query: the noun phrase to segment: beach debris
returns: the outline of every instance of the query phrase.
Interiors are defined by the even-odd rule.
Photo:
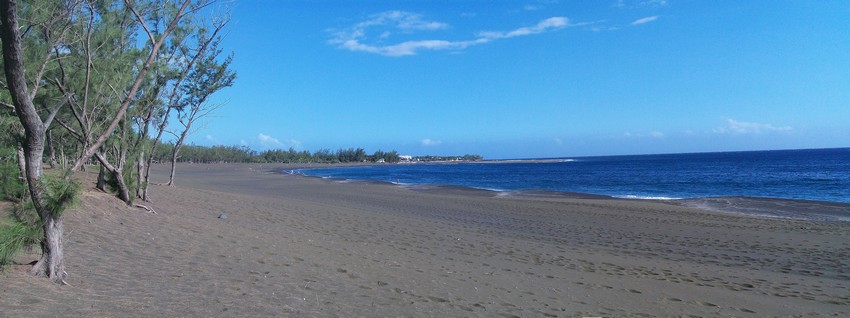
[[[228,218],[227,214],[223,213],[222,213],[217,217],[220,219],[224,220]]]
[[[149,212],[153,214],[158,214],[152,207],[139,204],[134,204],[134,206],[140,208],[144,209]]]

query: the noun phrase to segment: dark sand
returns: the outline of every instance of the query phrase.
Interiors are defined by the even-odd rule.
[[[26,265],[15,266],[0,275],[0,316],[171,317],[438,317],[721,316],[850,316],[850,224],[747,217],[647,201],[568,198],[542,193],[514,196],[450,187],[405,187],[383,184],[337,181],[269,173],[269,165],[185,165],[178,167],[177,187],[151,186],[155,214],[125,206],[107,194],[87,190],[80,205],[66,216],[66,255],[69,286],[57,286],[25,274]],[[158,166],[157,180],[162,181],[167,166]],[[35,255],[21,255],[20,262],[32,261]]]

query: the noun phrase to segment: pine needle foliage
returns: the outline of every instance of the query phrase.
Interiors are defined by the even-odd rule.
[[[0,200],[3,200],[15,202],[20,202],[21,198],[26,194],[26,184],[19,178],[20,174],[20,170],[18,167],[14,151],[12,148],[2,148],[0,151]]]
[[[45,206],[50,213],[54,216],[60,216],[66,209],[71,207],[77,203],[79,194],[81,189],[81,184],[76,180],[68,176],[67,172],[65,176],[44,175],[40,178],[45,190]]]
[[[31,200],[24,200],[16,205],[11,216],[6,222],[0,223],[0,267],[11,264],[15,255],[41,243],[44,237],[43,224],[35,209]],[[77,203],[81,187],[80,183],[74,179],[66,176],[59,176],[45,173],[40,180],[45,191],[44,201],[47,211],[55,217],[61,215],[64,211]]]
[[[31,226],[15,218],[11,218],[6,222],[0,225],[0,268],[6,265],[12,264],[15,255],[22,251],[35,246],[40,243],[43,238],[43,231],[41,226]]]

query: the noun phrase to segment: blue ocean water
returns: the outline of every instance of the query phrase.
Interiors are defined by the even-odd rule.
[[[372,180],[410,184],[442,184],[503,191],[526,190],[544,190],[598,194],[628,198],[686,199],[727,196],[740,197],[758,197],[850,203],[850,148],[828,149],[735,152],[565,158],[561,160],[542,162],[435,164],[393,164],[370,166],[312,169],[297,170],[303,175],[359,180]]]

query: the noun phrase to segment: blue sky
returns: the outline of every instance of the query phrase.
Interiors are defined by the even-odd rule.
[[[379,149],[414,155],[482,154],[487,159],[837,147],[850,147],[850,8],[845,1],[719,1],[637,0],[573,1],[241,1],[232,2],[232,19],[224,48],[235,53],[236,84],[215,97],[223,106],[188,140],[196,144],[246,145],[256,150],[279,148],[309,150],[363,147],[370,153]]]

